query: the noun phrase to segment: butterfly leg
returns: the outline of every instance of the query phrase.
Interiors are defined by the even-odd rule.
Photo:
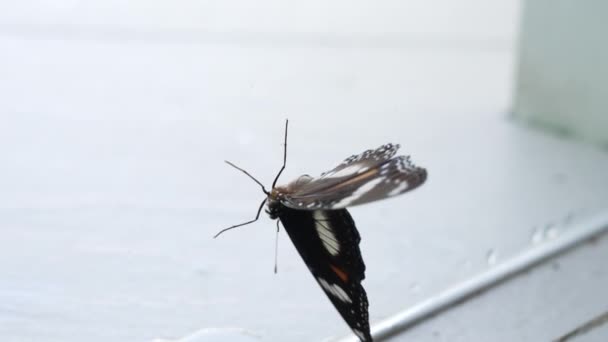
[[[257,212],[255,219],[239,224],[223,229],[217,233],[214,237],[215,238],[216,238],[223,233],[229,230],[256,222],[259,218],[262,209],[267,200],[267,198],[265,198],[261,203]]]
[[[279,227],[280,220],[275,221],[277,222],[276,226],[277,226],[275,242],[275,258],[274,273],[277,274],[278,270],[278,245]]]

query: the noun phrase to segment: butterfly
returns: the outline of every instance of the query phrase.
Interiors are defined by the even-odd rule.
[[[394,156],[400,146],[396,144],[386,144],[374,149],[347,158],[337,166],[315,178],[305,174],[283,186],[276,186],[277,182],[286,165],[287,155],[287,135],[288,121],[285,122],[285,131],[283,164],[272,184],[271,191],[267,191],[263,184],[246,171],[227,161],[229,165],[244,173],[260,185],[266,196],[259,206],[255,219],[226,228],[217,233],[215,238],[226,231],[257,221],[264,206],[271,219],[277,219],[277,230],[280,221],[298,252],[316,281],[353,332],[362,341],[373,341],[370,332],[367,295],[361,284],[365,277],[365,267],[359,247],[361,239],[354,222],[346,208],[399,195],[414,189],[423,184],[427,177],[427,170],[414,165],[407,156]]]

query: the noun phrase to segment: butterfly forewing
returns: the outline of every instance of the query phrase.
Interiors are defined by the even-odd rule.
[[[359,247],[360,237],[357,231],[353,220],[346,209],[338,210],[297,210],[281,206],[279,217],[289,236],[314,278],[343,318],[357,336],[363,341],[371,341],[368,314],[368,302],[366,293],[361,284],[364,278],[365,266],[362,259]]]
[[[307,178],[305,182],[299,180],[293,183],[283,198],[283,204],[291,208],[312,210],[319,209],[338,209],[369,202],[398,195],[416,188],[426,180],[426,170],[415,166],[410,162],[409,157],[403,156],[393,157],[400,145],[386,144],[375,150],[368,150],[359,155],[352,156],[348,158],[336,168],[323,174],[317,179]]]
[[[335,168],[321,174],[320,178],[338,178],[352,175],[368,168],[371,168],[386,161],[391,159],[396,153],[401,145],[388,143],[377,148],[368,150],[356,155],[353,155],[347,158]]]

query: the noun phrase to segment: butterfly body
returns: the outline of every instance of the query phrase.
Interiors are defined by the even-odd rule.
[[[262,203],[254,220],[227,228],[218,233],[256,221],[263,206],[267,205],[266,211],[272,219],[280,220],[296,249],[316,281],[353,332],[362,342],[373,341],[370,332],[367,295],[361,283],[365,278],[365,267],[359,247],[361,239],[354,222],[346,207],[362,204],[395,196],[414,189],[425,182],[427,175],[425,168],[417,167],[411,163],[409,157],[395,155],[399,145],[389,143],[346,159],[335,168],[323,173],[317,179],[306,174],[283,186],[274,186],[285,166],[286,156],[285,151],[283,166],[276,177],[270,192],[266,191],[262,184],[245,171],[230,163],[234,167],[245,173],[260,185],[267,196]]]

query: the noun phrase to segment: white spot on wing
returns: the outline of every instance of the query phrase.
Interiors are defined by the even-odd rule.
[[[360,168],[357,172],[357,174],[360,174],[365,172],[370,169],[367,166],[365,167]]]
[[[360,339],[363,340],[365,340],[365,336],[363,332],[359,330],[355,329],[353,329],[354,334]]]
[[[325,279],[321,278],[317,278],[318,281],[321,286],[324,290],[343,302],[349,303],[353,303],[351,299],[348,295],[341,287],[336,284],[329,284]]]
[[[352,301],[348,295],[341,287],[336,284],[334,284],[333,287],[336,294],[338,298],[339,298],[344,302],[346,302],[351,303]]]
[[[322,177],[326,178],[338,178],[345,177],[357,174],[360,170],[362,166],[355,164],[354,165],[350,165],[338,171],[337,171],[327,174]]]
[[[338,240],[332,230],[332,228],[327,220],[327,217],[323,211],[316,210],[318,211],[313,211],[313,217],[315,221],[315,227],[323,245],[329,253],[333,256],[339,255],[340,247]]]
[[[399,194],[408,187],[408,183],[406,181],[402,181],[401,183],[387,194],[389,196],[394,196]]]
[[[363,196],[374,188],[380,183],[385,180],[385,177],[380,177],[371,180],[361,186],[356,190],[349,196],[344,198],[334,205],[336,208],[345,207],[349,205]]]

